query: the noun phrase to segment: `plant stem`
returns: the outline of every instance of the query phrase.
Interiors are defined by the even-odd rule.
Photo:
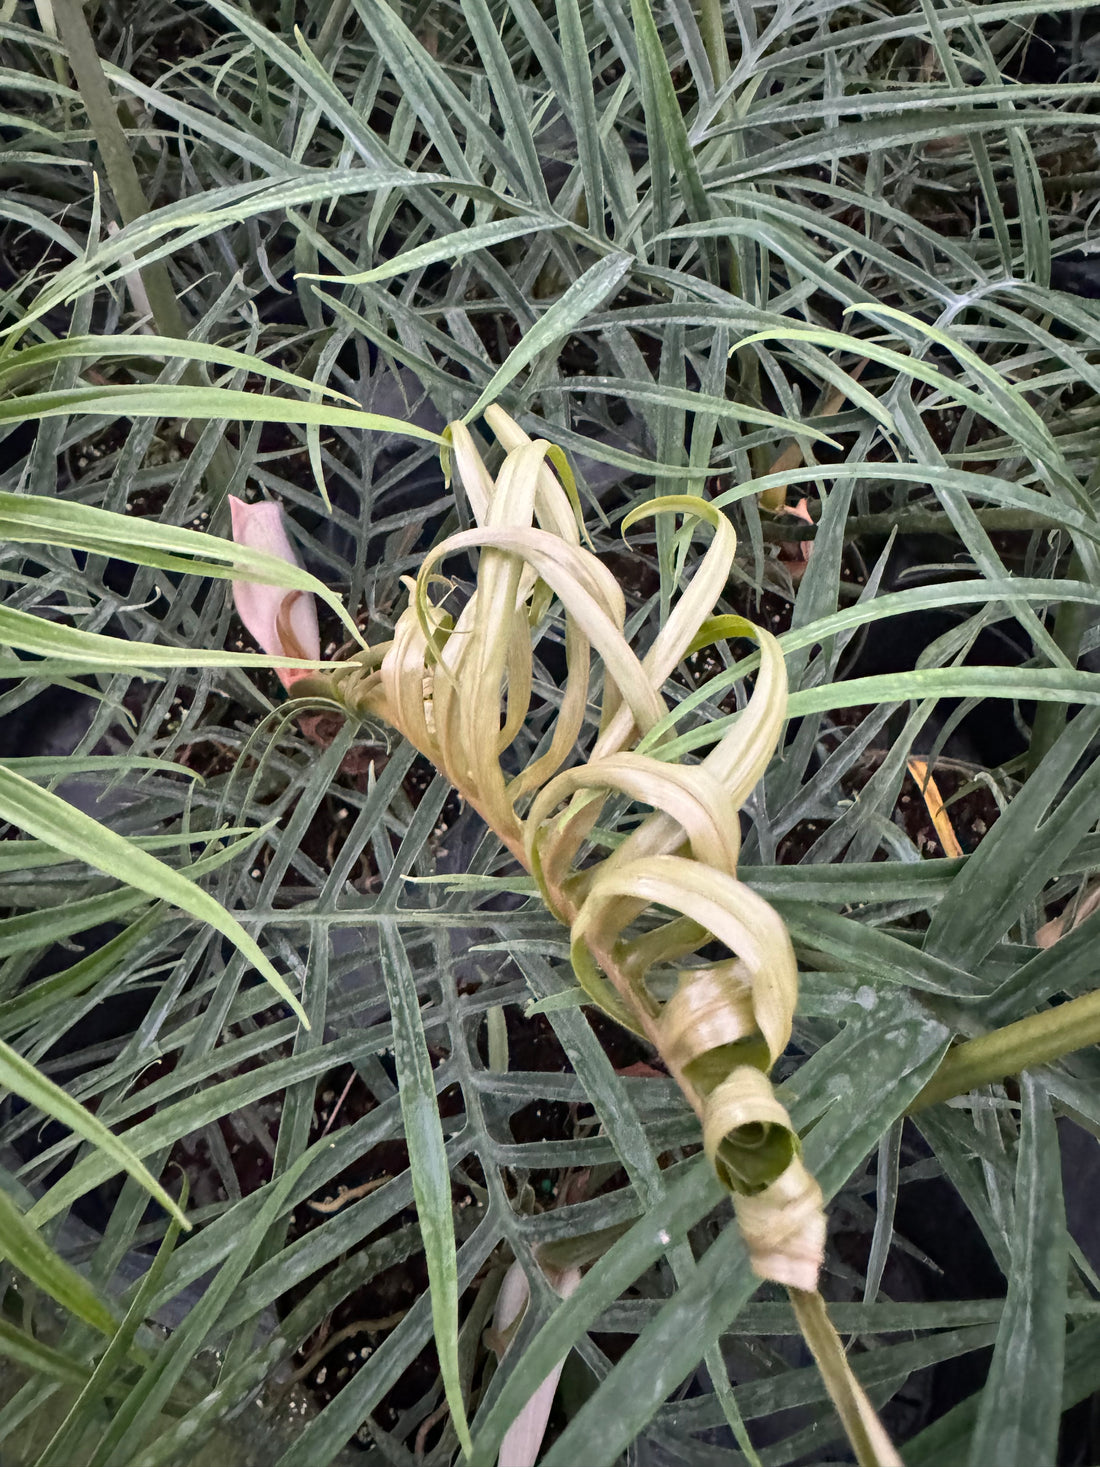
[[[730,74],[729,57],[725,34],[722,0],[700,0],[699,21],[704,45],[710,66],[714,87],[717,92],[728,81]]]
[[[699,0],[699,25],[710,69],[714,91],[719,91],[730,78],[729,52],[725,32],[723,0]],[[721,248],[722,259],[727,275],[730,293],[741,296],[741,275],[737,243],[732,239],[726,239]],[[747,359],[739,364],[739,378],[750,394],[751,400],[755,401],[758,381],[758,364],[755,354],[750,353]],[[733,121],[733,99],[728,97],[722,105],[717,118],[719,124]],[[738,147],[737,136],[731,132],[728,143],[732,155]]]
[[[1045,1064],[1100,1041],[1100,989],[958,1045],[949,1051],[932,1078],[909,1106],[909,1113],[966,1093],[979,1086],[1000,1081],[1005,1077]]]
[[[888,512],[849,517],[845,524],[845,535],[849,540],[864,535],[887,534],[896,527],[900,533],[930,533],[950,534],[953,529],[948,515],[934,511],[913,511],[900,513]],[[1044,531],[1059,527],[1056,514],[1047,515],[1029,511],[991,508],[975,510],[976,518],[989,531]],[[766,521],[762,526],[765,539],[773,541],[793,541],[812,540],[816,535],[818,524],[799,520],[788,523]],[[1056,582],[1052,582],[1052,600],[1056,599]],[[815,513],[817,505],[809,504],[811,514]]]
[[[829,1318],[822,1295],[792,1288],[788,1291],[800,1330],[811,1351],[861,1467],[903,1467],[902,1460],[894,1448],[852,1370],[840,1339]]]
[[[327,60],[339,39],[350,9],[351,0],[332,0],[322,25],[318,33],[314,48],[317,56],[322,60]]]
[[[124,223],[128,224],[148,213],[149,206],[133,160],[132,153],[79,0],[54,0],[55,17],[103,162],[109,184]],[[178,338],[187,336],[183,316],[166,267],[161,261],[139,268],[158,334]]]
[[[149,205],[97,51],[80,0],[53,0],[55,19],[102,158],[108,181],[125,225],[149,213]],[[160,261],[137,267],[156,329],[161,336],[186,340],[189,331],[165,262]],[[208,485],[223,497],[233,480],[234,457],[223,437],[213,452],[206,472]],[[206,386],[206,381],[198,363],[188,361],[179,379],[187,385]]]
[[[1036,711],[1032,734],[1027,757],[1027,776],[1034,773],[1065,727],[1067,715],[1065,702],[1040,703]],[[1052,635],[1056,644],[1076,667],[1086,624],[1086,607],[1081,603],[1065,601],[1058,606]],[[1080,556],[1076,549],[1072,553],[1066,575],[1069,580],[1085,579],[1085,570]]]

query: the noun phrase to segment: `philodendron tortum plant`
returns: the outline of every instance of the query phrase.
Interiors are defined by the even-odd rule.
[[[492,479],[466,426],[456,422],[448,431],[451,455],[477,527],[450,536],[426,557],[390,642],[370,648],[322,676],[280,672],[293,691],[325,692],[353,715],[383,719],[432,761],[534,877],[548,909],[570,929],[573,968],[590,1001],[654,1045],[700,1119],[705,1152],[732,1198],[754,1270],[761,1278],[785,1285],[862,1462],[900,1462],[849,1369],[816,1290],[825,1237],[822,1193],[801,1160],[799,1143],[767,1075],[789,1040],[797,993],[797,963],[783,922],[767,903],[738,880],[739,810],[764,772],[781,736],[788,696],[784,663],[775,639],[738,617],[710,618],[730,574],[736,539],[728,520],[698,496],[651,500],[626,518],[624,530],[645,516],[678,514],[708,523],[712,538],[695,574],[643,658],[626,641],[624,595],[613,574],[582,543],[577,496],[563,454],[544,441],[532,441],[501,409],[485,415],[506,454],[500,472]],[[661,689],[679,662],[692,651],[729,635],[756,639],[762,657],[754,691],[741,716],[701,762],[688,766],[660,757],[673,723]],[[553,732],[541,755],[512,776],[501,762],[527,717],[532,690],[533,646],[555,600],[563,617],[567,671]],[[298,591],[246,583],[234,587],[242,618],[267,653],[316,660],[315,622]],[[653,811],[612,853],[598,860],[586,844],[609,795],[621,793]],[[274,507],[233,504],[234,537],[283,559],[294,558]],[[431,595],[447,556],[478,548],[477,587],[455,620]],[[603,661],[602,700],[597,737],[585,762],[570,766],[586,714],[593,651]],[[698,956],[715,938],[736,956],[714,964]]]

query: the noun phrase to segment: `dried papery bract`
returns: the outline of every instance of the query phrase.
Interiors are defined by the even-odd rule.
[[[625,636],[626,603],[615,576],[581,544],[572,485],[557,449],[529,437],[497,407],[485,414],[506,454],[495,480],[488,472],[473,437],[461,423],[451,426],[451,458],[465,489],[477,526],[449,537],[425,561],[390,645],[350,666],[337,686],[349,707],[388,720],[436,764],[532,874],[549,909],[570,929],[573,967],[591,1001],[654,1044],[700,1119],[705,1152],[732,1197],[754,1272],[805,1297],[815,1292],[826,1238],[822,1193],[802,1163],[798,1139],[767,1075],[790,1039],[797,992],[796,960],[784,924],[772,908],[738,879],[739,812],[777,748],[786,713],[787,684],[776,640],[739,617],[711,617],[731,572],[736,539],[728,521],[700,497],[676,496],[648,502],[625,519],[624,531],[642,517],[675,513],[710,526],[710,545],[646,654],[638,657]],[[760,647],[760,671],[741,717],[698,765],[661,760],[661,741],[670,721],[661,688],[682,658],[721,636],[751,637]],[[506,775],[502,760],[526,720],[532,693],[533,648],[554,599],[564,622],[566,672],[549,747],[517,774]],[[648,806],[652,813],[602,861],[586,844],[610,795]],[[840,1351],[824,1375],[854,1442],[865,1441],[872,1412]],[[448,556],[478,551],[476,588],[456,614],[432,599]],[[572,764],[586,713],[593,650],[602,664],[603,682],[596,739],[586,762]],[[701,955],[717,940],[734,956],[718,965]],[[869,1461],[896,1461],[878,1437]],[[819,1329],[814,1350],[837,1351]]]

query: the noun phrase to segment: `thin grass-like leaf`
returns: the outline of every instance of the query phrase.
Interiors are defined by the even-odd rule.
[[[102,1333],[112,1335],[118,1326],[114,1311],[98,1290],[53,1250],[5,1192],[0,1188],[0,1249],[9,1263],[35,1285],[75,1315]],[[50,1374],[63,1374],[58,1367]]]
[[[116,1379],[133,1347],[136,1335],[146,1317],[150,1302],[155,1294],[179,1237],[179,1226],[173,1219],[152,1263],[143,1277],[121,1323],[73,1405],[37,1462],[35,1467],[57,1467],[68,1462],[90,1428],[100,1424],[103,1398],[113,1389],[117,1390]],[[187,1194],[185,1181],[181,1202],[186,1206]]]
[[[594,264],[567,289],[528,331],[493,375],[463,420],[468,423],[477,418],[488,405],[496,401],[511,382],[542,353],[564,339],[585,316],[598,310],[615,292],[630,268],[630,257],[617,252]]]
[[[154,898],[166,900],[223,933],[259,971],[281,1000],[285,1001],[308,1028],[308,1021],[300,1002],[254,940],[217,901],[193,882],[55,795],[41,789],[9,769],[0,767],[0,815],[36,838]]]
[[[1062,1403],[1062,1376],[1065,1340],[1067,1241],[1057,1136],[1049,1101],[1041,1082],[1027,1077],[1022,1084],[1022,1134],[1017,1166],[1015,1231],[1007,1297],[999,1326],[989,1378],[983,1391],[968,1458],[973,1467],[993,1461],[1014,1467],[1055,1458]]]
[[[400,941],[388,926],[381,933],[383,971],[393,1013],[395,1058],[400,1078],[400,1099],[415,1198],[429,1275],[436,1346],[452,1421],[464,1451],[470,1452],[470,1440],[458,1369],[458,1296],[450,1177],[445,1155],[431,1064],[415,997],[415,979]]]
[[[56,1119],[103,1151],[119,1168],[135,1178],[183,1228],[191,1226],[181,1209],[141,1162],[112,1131],[58,1086],[43,1075],[8,1045],[0,1041],[0,1085]]]

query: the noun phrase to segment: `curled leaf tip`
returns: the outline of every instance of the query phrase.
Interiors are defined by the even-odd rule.
[[[797,1155],[774,1183],[754,1196],[734,1195],[735,1212],[749,1253],[751,1265],[758,1277],[808,1292],[816,1290],[824,1255],[826,1231],[823,1196],[819,1186]]]

